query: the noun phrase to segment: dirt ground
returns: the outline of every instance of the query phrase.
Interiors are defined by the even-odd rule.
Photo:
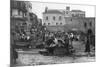
[[[76,51],[73,56],[45,56],[38,53],[38,51],[42,50],[40,49],[33,49],[29,51],[26,52],[27,53],[21,54],[20,58],[16,60],[17,62],[17,64],[15,65],[19,66],[23,66],[26,65],[24,66],[31,65],[41,65],[54,64],[58,64],[73,63],[88,62],[94,62],[95,60],[94,52],[92,50],[91,55],[86,55],[88,54],[84,52],[85,46],[84,48],[85,45],[81,42],[73,42],[73,47],[74,47]],[[24,52],[26,51],[22,51]],[[76,55],[78,56],[75,56]]]

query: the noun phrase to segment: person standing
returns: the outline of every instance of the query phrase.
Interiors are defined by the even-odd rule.
[[[69,54],[69,40],[68,35],[65,35],[65,40],[64,38],[65,43],[66,51],[67,49],[67,54]]]
[[[85,52],[88,52],[89,54],[90,50],[90,35],[87,35],[86,39],[87,39],[85,47]]]
[[[86,39],[85,52],[89,53],[87,54],[90,55],[90,50],[91,40],[92,42],[91,38],[92,34],[92,30],[90,29],[88,29]]]

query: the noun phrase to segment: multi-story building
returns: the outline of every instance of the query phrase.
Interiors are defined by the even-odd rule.
[[[48,10],[47,6],[44,13],[43,11],[43,25],[51,25],[49,26],[54,25],[64,25],[65,24],[64,21],[65,21],[64,18],[64,13],[58,10]]]
[[[11,11],[10,9],[11,13],[10,12],[11,16],[12,17],[17,18],[21,18],[26,17],[27,13],[27,11],[25,3],[21,1],[17,1],[11,0]]]
[[[11,8],[10,12],[11,16],[11,32],[13,28],[14,31],[17,26],[19,30],[16,31],[19,31],[21,34],[22,30],[23,30],[27,32],[27,35],[29,30],[29,29],[31,25],[30,21],[29,17],[30,18],[29,14],[31,9],[32,9],[30,2],[26,1],[21,1],[11,0]]]
[[[89,29],[92,29],[93,33],[95,33],[95,18],[94,17],[90,17],[80,18],[73,17],[75,18],[71,17],[66,17],[65,20],[66,24],[64,26],[64,30],[66,31],[74,29],[79,30],[85,32]]]
[[[77,10],[71,10],[71,13],[72,17],[79,17],[84,18],[85,16],[85,11]]]
[[[45,12],[43,12],[43,23],[42,24],[46,26],[48,30],[56,31],[63,30],[67,31],[70,30],[75,29],[80,30],[85,32],[85,31],[90,28],[94,31],[92,32],[95,32],[95,18],[93,17],[85,17],[85,11],[79,10],[70,10],[70,7],[66,7],[66,9],[64,10],[57,10],[51,9],[51,10],[46,7],[45,10]]]
[[[60,25],[64,25],[65,23],[65,17],[78,17],[81,18],[79,17],[84,18],[85,16],[85,11],[77,10],[70,10],[70,7],[66,7],[66,9],[64,10],[57,10],[51,9],[51,10],[46,7],[45,10],[45,12],[43,12],[43,25],[50,25],[48,26],[57,25],[55,26]]]
[[[72,17],[70,9],[70,7],[66,7],[66,8],[67,9],[63,10],[65,17]]]

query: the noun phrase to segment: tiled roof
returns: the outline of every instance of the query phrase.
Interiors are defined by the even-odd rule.
[[[47,12],[42,13],[45,14],[62,14],[64,13],[58,10],[47,10]]]

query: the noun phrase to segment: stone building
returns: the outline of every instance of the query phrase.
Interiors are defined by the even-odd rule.
[[[85,11],[77,10],[71,10],[71,13],[72,17],[79,17],[84,18],[85,16]]]
[[[95,17],[85,17],[85,11],[79,10],[70,10],[70,7],[66,7],[66,9],[64,10],[60,10],[48,9],[46,6],[45,11],[44,13],[43,11],[43,23],[42,24],[46,26],[48,30],[53,31],[68,31],[74,29],[76,29],[84,32],[88,31],[86,30],[91,28],[95,34]]]
[[[60,25],[64,25],[65,23],[65,17],[77,17],[78,18],[79,17],[84,18],[85,16],[85,11],[77,10],[70,10],[70,7],[66,7],[66,9],[64,10],[58,10],[52,9],[48,9],[48,7],[46,7],[45,10],[45,12],[43,12],[43,25],[53,26],[57,25],[56,26]]]
[[[75,29],[81,31],[85,32],[89,29],[92,29],[93,33],[95,33],[95,18],[93,17],[87,17],[83,18],[73,17],[69,17],[65,18],[66,25],[65,23],[64,27],[64,30],[67,31]]]
[[[47,26],[58,25],[64,25],[65,24],[64,21],[65,21],[64,18],[64,13],[58,10],[48,10],[47,6],[44,13],[43,11],[43,25],[49,25]]]
[[[11,0],[11,3],[10,8],[11,8],[10,12],[11,26],[11,31],[15,31],[15,27],[17,31],[21,33],[22,33],[23,29],[26,33],[27,34],[29,34],[29,29],[31,25],[29,17],[30,18],[29,14],[31,9],[32,9],[31,4],[31,3],[27,1],[23,1]]]

